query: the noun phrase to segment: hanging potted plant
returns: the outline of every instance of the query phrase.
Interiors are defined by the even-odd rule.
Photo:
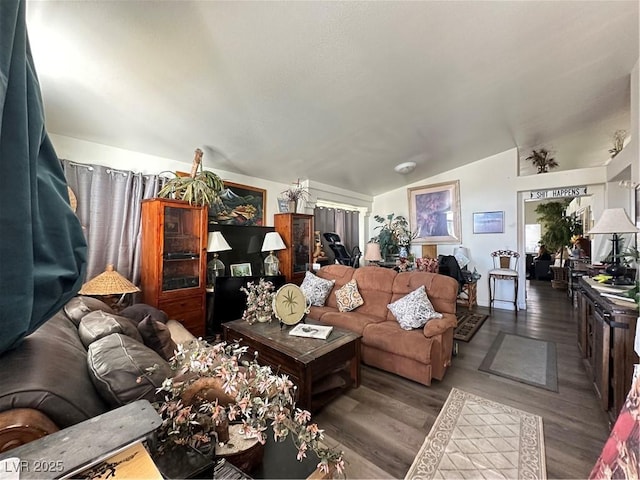
[[[210,171],[203,170],[202,165],[202,159],[203,153],[201,149],[196,149],[194,158],[190,174],[186,176],[180,176],[174,173],[174,177],[167,181],[158,193],[158,196],[162,198],[172,198],[187,201],[191,204],[209,206],[212,210],[217,211],[225,208],[218,194],[223,188],[223,182],[219,176]]]
[[[548,150],[544,148],[540,148],[539,150],[533,150],[532,153],[524,160],[531,161],[534,166],[537,167],[537,173],[547,173],[551,169],[555,168],[559,165],[554,158],[553,158]]]

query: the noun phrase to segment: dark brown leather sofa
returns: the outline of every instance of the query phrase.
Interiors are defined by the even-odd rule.
[[[168,362],[155,350],[144,343],[138,331],[140,323],[132,323],[133,327],[128,331],[103,332],[87,339],[106,324],[125,323],[106,304],[89,297],[76,297],[61,310],[23,341],[19,346],[0,355],[0,452],[2,452],[104,413],[113,408],[143,398],[154,402],[157,388],[171,373]],[[169,331],[169,340],[183,336],[182,341],[193,338],[177,321],[163,319]],[[89,314],[98,314],[93,332],[88,331],[81,320]],[[158,374],[146,375],[144,369],[155,364],[159,365]]]

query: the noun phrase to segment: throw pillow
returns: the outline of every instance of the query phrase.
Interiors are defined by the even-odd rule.
[[[143,344],[143,339],[134,323],[130,319],[101,311],[94,311],[84,316],[80,322],[78,329],[78,334],[85,348],[88,348],[90,344],[99,339],[114,333],[121,333]]]
[[[152,349],[168,362],[174,355],[174,353],[177,348],[176,344],[172,339],[170,330],[165,324],[155,320],[149,315],[138,324],[138,329],[143,339],[145,345]]]
[[[139,304],[135,304],[125,308],[119,314],[132,320],[136,323],[138,323],[150,315],[153,320],[166,324],[169,319],[167,314],[163,311],[147,304],[141,303]]]
[[[68,318],[72,320],[77,327],[79,326],[80,322],[85,315],[94,311],[99,310],[109,313],[114,313],[112,309],[107,304],[96,298],[85,296],[76,296],[69,301],[63,308],[64,311]]]
[[[162,384],[165,379],[172,376],[171,367],[156,352],[129,337],[119,334],[112,334],[95,341],[89,346],[87,360],[92,382],[105,402],[113,408],[141,399],[145,399],[151,402],[159,400],[161,395],[157,396],[156,391]]]
[[[328,280],[318,277],[311,272],[307,271],[304,279],[300,287],[308,301],[315,306],[323,306],[328,295],[335,284],[335,280]]]
[[[335,292],[338,308],[340,312],[348,312],[353,310],[362,305],[363,305],[364,301],[358,290],[356,280],[351,280]]]
[[[388,309],[392,312],[402,329],[409,330],[423,327],[431,318],[442,318],[442,314],[435,311],[426,293],[425,287],[422,284],[419,288],[394,302],[388,305]]]

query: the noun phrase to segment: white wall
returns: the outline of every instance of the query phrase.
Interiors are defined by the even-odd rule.
[[[479,160],[462,167],[383,194],[374,198],[373,213],[381,215],[392,213],[409,216],[407,189],[416,186],[460,180],[461,221],[461,243],[469,249],[471,263],[469,269],[477,268],[482,277],[478,285],[478,304],[488,306],[488,288],[487,273],[493,266],[491,252],[498,249],[509,249],[524,253],[525,198],[529,198],[529,191],[561,187],[587,185],[596,202],[603,202],[604,185],[606,177],[604,167],[565,171],[522,177],[517,177],[518,159],[518,149],[513,149]],[[473,212],[504,211],[504,234],[473,234]],[[513,304],[507,300],[513,297],[513,285],[508,282],[498,282],[496,298],[508,301],[494,301],[495,308],[513,309]],[[525,264],[523,256],[519,264],[520,275],[518,307],[525,308]],[[438,254],[452,254],[455,245],[438,245]],[[416,255],[421,255],[421,245],[414,245],[411,251]],[[375,233],[370,229],[371,237]]]
[[[53,134],[49,134],[58,157],[78,163],[99,165],[146,174],[158,174],[164,171],[190,171],[193,158],[193,151],[185,152],[185,159],[177,160],[169,159],[145,154]],[[357,194],[345,190],[309,181],[307,185],[310,193],[310,203],[304,208],[299,211],[312,214],[317,199],[358,207],[361,211],[366,212],[370,211],[373,197]],[[206,154],[203,158],[203,167],[208,170],[212,170],[224,180],[267,190],[266,199],[266,225],[273,225],[273,215],[278,212],[277,198],[282,191],[289,187],[290,183],[280,183],[240,174],[213,169],[207,166]],[[360,248],[364,248],[364,229]],[[366,216],[363,212],[360,218],[364,221]]]

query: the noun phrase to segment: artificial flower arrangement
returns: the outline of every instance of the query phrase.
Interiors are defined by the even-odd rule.
[[[162,424],[158,430],[159,452],[175,445],[188,445],[199,450],[216,442],[221,429],[231,421],[242,424],[241,432],[249,437],[256,437],[263,445],[267,440],[266,430],[270,424],[272,428],[274,441],[283,441],[290,436],[297,449],[297,458],[300,462],[312,450],[319,459],[318,467],[324,474],[334,470],[339,474],[344,471],[343,452],[327,446],[323,443],[323,432],[311,420],[311,414],[307,411],[296,408],[294,400],[296,387],[287,376],[274,374],[269,366],[260,366],[255,359],[245,360],[247,349],[236,344],[219,343],[212,345],[198,338],[185,347],[180,344],[170,365],[176,372],[175,377],[166,379],[157,392],[164,396],[164,401],[156,402],[154,406],[162,418]]]
[[[273,301],[275,294],[275,288],[273,282],[260,278],[258,283],[249,282],[246,287],[241,287],[240,290],[247,295],[247,307],[243,313],[242,319],[252,324],[257,321],[262,322],[271,321],[273,313]]]

